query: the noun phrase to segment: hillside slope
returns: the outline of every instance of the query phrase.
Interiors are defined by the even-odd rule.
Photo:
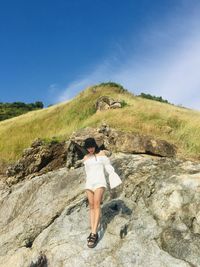
[[[200,159],[200,112],[193,110],[187,109],[169,104],[141,98],[134,95],[118,86],[101,85],[87,88],[79,93],[78,95],[69,101],[60,103],[42,110],[32,111],[17,117],[0,122],[0,157],[1,161],[9,162],[17,160],[20,156],[24,148],[28,147],[34,139],[39,138],[51,139],[53,137],[59,140],[65,140],[71,135],[73,131],[89,126],[96,127],[103,121],[107,123],[112,127],[121,130],[131,132],[139,132],[143,134],[150,134],[157,138],[164,139],[174,144],[179,148],[178,152],[181,156],[189,158]],[[124,100],[127,104],[122,108],[106,110],[101,112],[96,113],[95,106],[96,101],[101,95],[106,95],[117,99]]]

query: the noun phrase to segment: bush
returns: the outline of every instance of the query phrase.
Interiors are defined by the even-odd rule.
[[[22,102],[4,103],[0,102],[0,121],[14,117],[21,115],[30,111],[43,108],[44,105],[43,104],[41,101],[36,101],[35,103],[31,103],[27,104],[23,102]]]
[[[120,91],[121,92],[125,92],[129,91],[126,89],[120,84],[114,82],[108,81],[110,82],[104,82],[97,85],[93,86],[93,88],[105,86],[108,87],[117,87]]]
[[[121,105],[122,108],[127,105],[127,102],[125,100],[121,100],[123,101],[120,101]]]
[[[172,103],[168,102],[168,100],[164,100],[161,96],[158,97],[150,94],[140,93],[142,94],[138,95],[140,97],[153,100],[157,101],[171,104]]]

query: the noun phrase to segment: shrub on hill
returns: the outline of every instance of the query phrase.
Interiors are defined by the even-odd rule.
[[[128,92],[128,90],[126,89],[120,84],[114,82],[108,81],[110,82],[104,82],[97,85],[93,86],[93,88],[100,87],[105,87],[103,86],[110,87],[116,87],[120,89],[120,92]]]
[[[0,121],[4,120],[21,115],[29,111],[35,110],[38,109],[42,109],[44,106],[42,102],[41,101],[37,101],[34,103],[29,103],[27,104],[23,102],[19,102],[7,103],[0,102]]]
[[[140,93],[142,94],[138,95],[140,97],[149,99],[154,100],[161,102],[167,103],[172,104],[168,102],[168,100],[163,99],[162,96],[160,96],[158,97],[150,94]]]

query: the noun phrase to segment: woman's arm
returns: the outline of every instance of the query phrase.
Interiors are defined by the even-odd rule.
[[[109,179],[110,187],[111,189],[121,184],[122,182],[121,178],[119,176],[115,171],[114,167],[111,164],[110,160],[106,155],[103,159],[103,164],[106,171],[109,175]]]

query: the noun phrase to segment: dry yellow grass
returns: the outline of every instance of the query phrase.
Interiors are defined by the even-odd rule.
[[[164,139],[177,145],[179,155],[187,158],[200,159],[200,112],[160,102],[137,97],[126,91],[122,92],[118,87],[100,86],[95,88],[91,87],[87,88],[70,101],[65,102],[40,110],[32,111],[17,117],[0,122],[0,159],[8,162],[17,160],[20,156],[24,148],[28,147],[35,138],[50,138],[55,137],[60,140],[68,139],[72,132],[84,127],[90,126],[94,127],[98,126],[103,122],[107,122],[111,127],[128,132],[138,132],[142,134],[148,134],[160,139]],[[120,109],[113,109],[95,113],[94,105],[97,98],[103,95],[108,95],[114,98],[122,99],[128,104]],[[171,133],[166,132],[166,126],[171,129]]]

